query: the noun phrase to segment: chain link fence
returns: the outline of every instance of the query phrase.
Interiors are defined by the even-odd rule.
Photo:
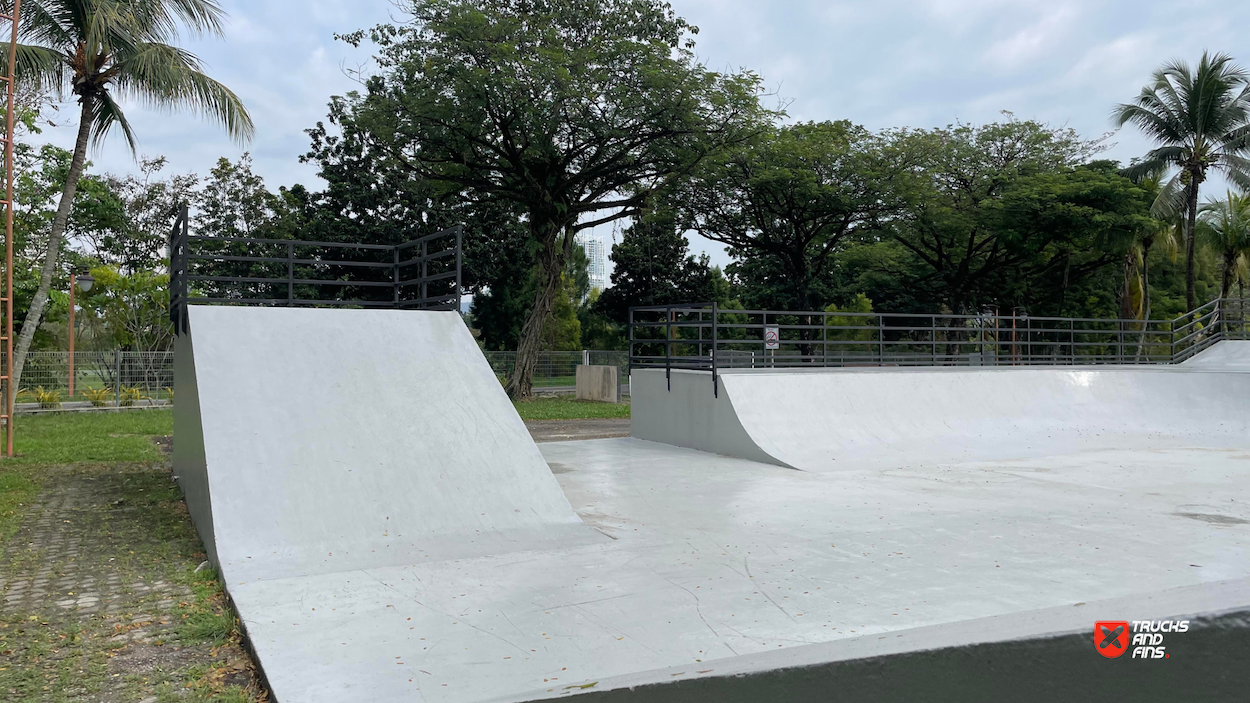
[[[82,403],[93,406],[110,407],[170,403],[173,398],[173,352],[134,352],[116,351],[79,351],[74,353],[72,369],[73,376],[72,391],[70,382],[71,366],[69,352],[32,352],[27,355],[16,400],[18,405],[54,408],[61,403]]]
[[[50,406],[56,403],[84,403],[108,407],[171,402],[173,398],[173,352],[75,351],[73,368],[74,378],[72,397],[69,384],[70,368],[68,352],[49,351],[29,353],[23,372],[17,402],[24,406],[39,405]],[[628,353],[624,351],[604,351],[540,352],[535,377],[535,388],[551,392],[574,391],[576,367],[588,360],[591,365],[617,365],[623,387],[628,388]],[[516,352],[487,351],[485,355],[496,375],[506,378],[514,369]]]

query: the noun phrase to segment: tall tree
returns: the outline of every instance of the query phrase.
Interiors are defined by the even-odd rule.
[[[874,223],[894,212],[898,203],[888,183],[907,169],[906,161],[892,158],[878,138],[863,128],[844,121],[801,124],[777,128],[714,159],[707,160],[678,197],[681,202],[681,223],[707,238],[728,245],[731,254],[743,259],[764,258],[775,273],[769,304],[779,309],[817,310],[824,306],[819,284],[839,253]]]
[[[1186,304],[1190,310],[1195,309],[1195,231],[1199,208],[1199,189],[1211,171],[1218,171],[1243,189],[1250,187],[1250,76],[1227,55],[1204,52],[1196,70],[1183,61],[1172,61],[1155,72],[1151,81],[1131,103],[1118,105],[1112,113],[1118,127],[1132,122],[1158,145],[1130,169],[1131,176],[1176,169],[1175,174],[1161,190],[1152,208],[1157,217],[1165,219],[1177,213],[1184,213],[1186,256]]]
[[[702,302],[725,302],[728,298],[728,285],[718,271],[710,265],[706,255],[697,257],[689,253],[688,240],[678,230],[672,211],[649,212],[624,231],[620,242],[614,244],[610,255],[613,262],[612,285],[599,294],[594,309],[621,327],[628,324],[628,311],[631,306],[659,305]]]
[[[912,287],[926,291],[928,298],[958,313],[972,312],[985,304],[998,302],[1006,276],[1029,259],[1029,250],[1041,251],[1040,242],[1025,244],[1019,218],[1010,227],[1018,231],[1014,238],[1004,238],[1004,211],[992,212],[993,205],[1024,178],[1069,172],[1099,150],[1097,142],[1084,141],[1073,130],[1052,128],[1032,120],[1018,120],[1008,114],[1004,121],[982,125],[960,124],[932,130],[901,130],[889,133],[891,145],[917,166],[891,184],[907,202],[900,215],[886,224],[881,233],[909,251],[917,261]],[[1016,193],[1022,207],[1035,208],[1055,201],[1055,187],[1063,188],[1062,184],[1037,182],[1028,186],[1029,192]],[[1055,283],[1064,288],[1071,277],[1061,276]],[[1059,259],[1067,274],[1070,258]]]
[[[19,81],[75,96],[81,112],[72,158],[50,233],[39,284],[23,322],[15,352],[12,389],[19,387],[24,361],[45,308],[89,144],[100,141],[115,127],[121,130],[133,152],[137,139],[113,93],[117,92],[164,109],[188,108],[220,122],[232,137],[242,141],[251,137],[254,126],[240,99],[229,89],[204,74],[199,58],[175,45],[182,32],[220,35],[224,13],[214,0],[27,0],[22,7],[19,31],[16,72]],[[0,55],[8,56],[8,42],[0,46]]]
[[[1230,190],[1223,201],[1212,200],[1200,207],[1196,236],[1209,247],[1219,258],[1222,267],[1221,298],[1228,298],[1239,266],[1250,253],[1250,194],[1239,194]]]
[[[727,75],[709,71],[694,59],[690,37],[697,30],[675,15],[667,2],[654,0],[406,0],[410,24],[377,26],[367,36],[379,46],[379,74],[366,81],[367,94],[350,99],[350,119],[382,149],[416,176],[444,184],[475,199],[503,199],[523,210],[540,276],[519,340],[516,370],[508,382],[508,393],[517,398],[531,396],[534,365],[574,236],[580,230],[635,214],[651,192],[689,171],[707,155],[738,139],[766,115],[759,105],[759,78],[749,73]],[[365,31],[344,37],[354,44],[365,40]]]

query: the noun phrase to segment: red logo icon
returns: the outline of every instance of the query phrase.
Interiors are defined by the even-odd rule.
[[[1128,621],[1100,621],[1095,623],[1094,642],[1097,652],[1107,658],[1118,658],[1128,650],[1130,628]]]

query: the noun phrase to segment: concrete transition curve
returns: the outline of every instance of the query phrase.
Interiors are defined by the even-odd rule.
[[[174,465],[191,513],[211,557],[228,578],[246,577],[262,560],[264,577],[325,572],[438,557],[456,557],[591,533],[577,517],[460,317],[454,312],[407,313],[394,311],[288,309],[192,306],[189,311],[191,333],[177,338]]]
[[[737,369],[720,372],[715,394],[710,373],[686,371],[635,370],[631,379],[634,437],[813,472],[880,467],[915,467],[979,461],[1016,460],[1094,450],[1170,445],[1217,447],[1241,446],[1250,428],[1244,408],[1250,385],[1250,342],[1224,341],[1177,366],[1139,366],[944,368]]]

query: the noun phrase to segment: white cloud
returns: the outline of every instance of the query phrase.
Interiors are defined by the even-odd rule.
[[[1091,138],[1111,129],[1108,116],[1113,105],[1133,97],[1158,65],[1177,56],[1194,62],[1204,49],[1226,51],[1250,65],[1250,4],[1240,0],[834,0],[785,0],[672,0],[677,12],[700,27],[697,55],[714,69],[751,67],[793,101],[788,111],[794,120],[849,119],[872,128],[907,125],[921,127],[997,119],[1001,110],[1071,126]],[[271,186],[315,182],[315,168],[297,161],[309,145],[304,131],[323,118],[328,97],[357,87],[340,69],[368,60],[369,53],[333,40],[333,34],[367,28],[397,13],[390,0],[225,0],[230,18],[226,41],[199,40],[189,46],[207,62],[211,74],[239,92],[257,120],[257,139],[249,147],[257,169]],[[189,115],[164,115],[130,105],[126,108],[141,137],[143,154],[165,154],[176,171],[206,171],[219,156],[235,157],[243,151],[217,129]],[[135,165],[120,139],[114,136],[93,158],[97,169],[130,171]],[[1149,147],[1139,135],[1125,129],[1109,156],[1125,161]],[[60,144],[72,143],[72,127],[47,133]],[[703,242],[718,264],[726,261],[718,246]],[[62,119],[77,111],[62,109]]]

